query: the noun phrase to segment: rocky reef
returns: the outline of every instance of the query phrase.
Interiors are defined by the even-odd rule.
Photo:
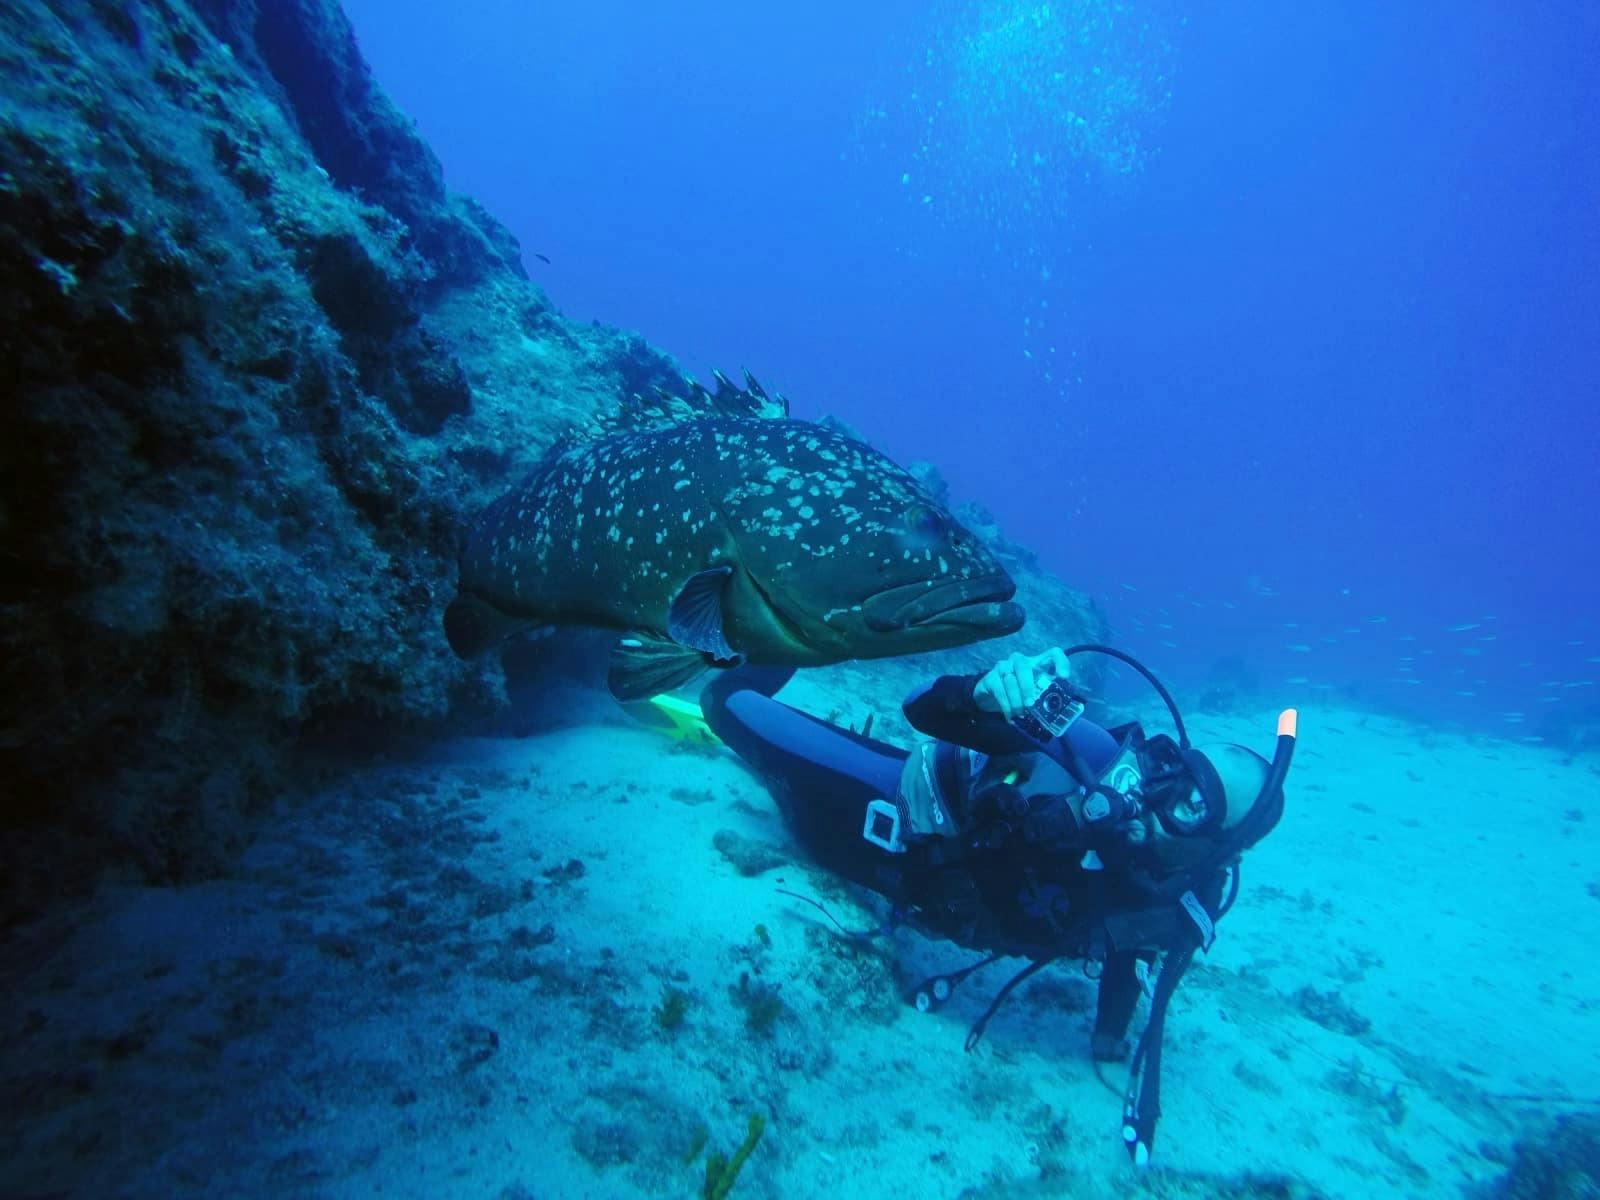
[[[452,583],[455,528],[573,420],[656,384],[676,386],[675,365],[634,336],[566,323],[524,275],[514,238],[475,204],[446,190],[437,158],[372,80],[338,5],[319,0],[166,2],[5,0],[0,58],[8,92],[0,114],[0,350],[10,378],[0,423],[0,527],[3,531],[0,745],[6,779],[7,912],[35,906],[44,880],[118,859],[159,880],[202,873],[224,862],[245,823],[296,784],[287,753],[379,728],[401,731],[463,705],[493,704],[496,682],[446,653],[437,618]]]
[[[446,651],[438,616],[453,587],[455,536],[463,517],[499,492],[568,427],[635,393],[682,388],[676,364],[631,334],[566,321],[525,275],[514,237],[472,201],[449,192],[436,156],[375,83],[334,0],[0,0],[0,69],[8,83],[0,115],[0,351],[9,380],[0,414],[0,681],[0,766],[6,777],[0,923],[39,909],[56,890],[122,863],[157,881],[221,871],[257,816],[351,756],[387,739],[416,737],[490,712],[504,699],[498,666],[464,666]]]

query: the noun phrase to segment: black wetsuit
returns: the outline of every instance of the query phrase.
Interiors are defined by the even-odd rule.
[[[793,673],[788,669],[742,667],[720,674],[702,693],[701,706],[709,727],[764,779],[792,833],[821,866],[885,896],[918,927],[972,949],[1038,959],[1061,957],[1104,957],[1095,1032],[1095,1051],[1109,1057],[1125,1032],[1137,1000],[1136,960],[1161,947],[1171,926],[1166,910],[1135,882],[1130,851],[1124,845],[1097,842],[1060,794],[1024,793],[1002,781],[1027,772],[1046,757],[1039,746],[998,714],[980,710],[972,698],[977,676],[945,676],[908,698],[904,712],[912,726],[938,740],[934,758],[939,793],[948,801],[960,835],[910,838],[906,851],[894,854],[862,836],[867,807],[874,799],[895,802],[909,751],[811,717],[770,697]],[[1079,762],[1098,774],[1121,749],[1114,734],[1080,718],[1066,734]],[[1085,854],[1094,849],[1101,869],[1085,869]]]

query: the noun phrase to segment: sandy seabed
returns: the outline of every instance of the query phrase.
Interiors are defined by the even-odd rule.
[[[174,889],[116,885],[7,939],[0,1196],[632,1197],[701,1195],[707,1153],[732,1154],[758,1114],[765,1126],[731,1188],[733,1197],[1330,1196],[1469,1196],[1504,1173],[1514,1139],[1600,1092],[1599,975],[1591,945],[1600,925],[1598,763],[1541,747],[1453,736],[1354,711],[1305,709],[1285,822],[1246,862],[1242,898],[1179,991],[1170,1014],[1156,1169],[1135,1173],[1119,1144],[1120,1100],[1096,1079],[1086,1052],[1094,989],[1075,963],[1049,967],[1002,1007],[975,1053],[962,1052],[966,1030],[1018,962],[981,971],[938,1014],[918,1014],[903,998],[917,979],[971,961],[966,952],[903,929],[865,948],[838,938],[822,913],[785,892],[815,897],[845,926],[868,927],[883,917],[802,860],[763,789],[729,753],[688,748],[617,713],[525,738],[451,743],[417,762],[381,764],[277,820],[231,879]],[[1197,738],[1263,743],[1273,713],[1190,720]],[[825,694],[807,681],[797,702],[825,713]]]

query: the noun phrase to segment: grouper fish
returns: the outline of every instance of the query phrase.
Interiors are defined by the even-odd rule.
[[[521,484],[486,508],[468,528],[459,558],[459,593],[444,613],[445,631],[456,654],[471,659],[521,629],[554,625],[606,626],[622,632],[610,658],[608,684],[618,699],[637,699],[677,686],[707,668],[738,664],[812,666],[948,648],[1014,632],[1025,620],[1009,576],[986,547],[906,471],[869,446],[826,426],[789,418],[782,397],[773,400],[752,377],[739,389],[718,373],[716,395],[691,384],[693,407],[662,392],[662,415],[675,400],[684,411],[646,427],[615,425],[604,435],[557,447]]]

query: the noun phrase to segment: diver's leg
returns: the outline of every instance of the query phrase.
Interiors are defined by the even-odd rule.
[[[703,716],[714,733],[759,772],[766,775],[771,765],[781,773],[797,759],[870,787],[877,796],[892,797],[898,789],[900,773],[907,754],[905,750],[838,727],[770,698],[793,673],[793,669],[738,667],[722,673],[703,690],[700,701]]]
[[[1105,959],[1099,983],[1096,1016],[1090,1047],[1094,1058],[1103,1061],[1119,1061],[1127,1056],[1126,1034],[1141,990],[1136,968],[1139,954],[1129,951],[1109,951]]]
[[[734,691],[745,690],[753,691],[768,697],[774,696],[796,673],[797,668],[790,666],[756,666],[747,664],[718,671],[703,690],[703,697],[714,693],[724,697]]]
[[[898,857],[862,838],[867,806],[873,800],[895,796],[906,751],[836,727],[784,705],[758,690],[741,686],[746,667],[723,673],[702,691],[701,709],[709,728],[759,775],[773,795],[791,833],[822,866],[888,895],[898,891]]]

